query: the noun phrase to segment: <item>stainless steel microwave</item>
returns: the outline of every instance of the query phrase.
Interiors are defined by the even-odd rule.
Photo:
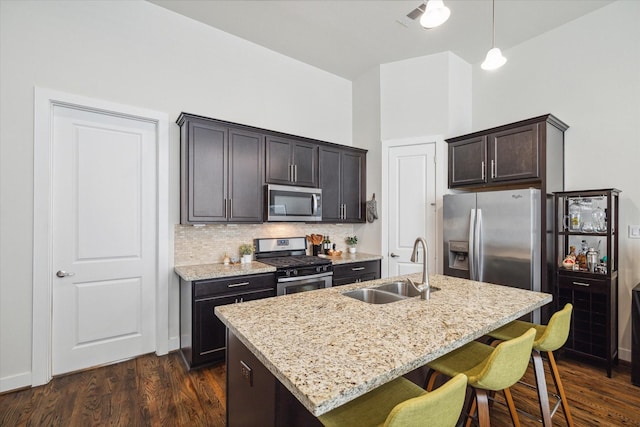
[[[322,190],[317,188],[298,187],[292,186],[267,184],[265,187],[265,220],[269,222],[285,221],[298,222],[310,222],[322,220]]]

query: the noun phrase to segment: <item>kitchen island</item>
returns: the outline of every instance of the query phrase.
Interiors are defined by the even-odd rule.
[[[216,307],[215,313],[228,328],[227,365],[227,426],[258,424],[265,426],[299,422],[297,402],[311,415],[317,417],[383,384],[408,373],[449,352],[485,334],[550,302],[552,295],[438,275],[430,276],[430,286],[440,288],[426,301],[416,297],[387,304],[368,304],[341,294],[350,290],[378,286],[384,283],[408,277],[420,281],[419,273],[261,300],[240,304]]]

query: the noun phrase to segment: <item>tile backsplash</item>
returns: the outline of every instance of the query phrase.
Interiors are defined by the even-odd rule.
[[[312,234],[328,235],[338,250],[346,250],[345,238],[354,234],[354,226],[347,224],[317,224],[295,223],[267,223],[263,224],[235,224],[229,225],[221,224],[200,226],[176,225],[175,230],[174,262],[176,266],[216,263],[222,263],[225,253],[232,257],[239,257],[239,248],[241,244],[248,243],[253,244],[253,239],[257,238],[280,237],[302,237]]]

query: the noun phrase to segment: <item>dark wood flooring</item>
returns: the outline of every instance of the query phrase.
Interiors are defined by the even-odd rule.
[[[0,426],[225,426],[225,366],[221,365],[187,372],[178,352],[165,356],[147,355],[125,362],[56,378],[47,385],[0,395]],[[558,362],[576,426],[640,426],[640,388],[630,384],[630,366],[621,365],[615,368],[612,378],[607,378],[604,369],[562,357]],[[535,394],[524,387],[517,386],[512,389],[518,408],[536,410]],[[512,425],[507,413],[501,405],[494,405],[492,412],[492,425],[499,427]],[[554,418],[554,425],[566,426],[561,408]],[[522,427],[540,425],[535,421],[521,416]],[[531,368],[526,376],[531,376]],[[553,384],[549,377],[548,384]]]

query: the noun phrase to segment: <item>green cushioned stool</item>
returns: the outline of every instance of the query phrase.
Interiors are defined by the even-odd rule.
[[[432,392],[428,393],[422,388],[402,377],[385,384],[362,396],[319,417],[323,425],[329,427],[367,427],[371,426],[400,427],[426,426],[433,427],[454,427],[460,415],[464,402],[467,380],[466,375],[458,375],[437,389]]]
[[[525,331],[532,327],[536,329],[536,334],[531,355],[533,363],[542,421],[545,427],[553,426],[551,419],[561,403],[568,427],[573,427],[573,422],[565,393],[553,353],[564,345],[569,335],[571,321],[572,305],[567,303],[564,308],[553,315],[547,325],[539,325],[516,320],[488,334],[492,338],[504,341],[520,335]],[[556,398],[558,399],[553,411],[550,411],[543,361],[541,352],[546,352],[548,361],[557,392]]]
[[[496,348],[476,341],[473,341],[456,350],[455,350],[428,364],[431,370],[427,378],[427,390],[432,388],[438,373],[452,377],[462,373],[468,377],[468,385],[472,387],[475,392],[475,398],[472,403],[469,417],[466,422],[468,427],[471,423],[472,419],[477,407],[479,425],[482,427],[490,425],[489,409],[489,394],[502,389],[508,405],[510,414],[514,425],[519,426],[519,420],[509,388],[521,378],[526,371],[536,331],[533,327],[520,336],[511,340],[502,342]]]

